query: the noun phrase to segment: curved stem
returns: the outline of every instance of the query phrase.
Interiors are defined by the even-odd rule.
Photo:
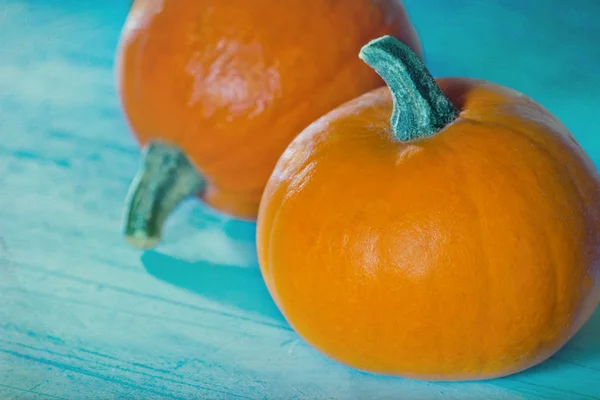
[[[384,36],[370,42],[361,49],[359,57],[379,74],[388,86],[391,92],[394,102],[391,124],[395,137],[401,141],[420,139],[434,134],[458,117],[459,111],[443,93],[419,57],[400,41],[391,36]]]
[[[126,240],[134,247],[145,249],[154,247],[159,241],[164,222],[179,203],[185,198],[202,191],[205,185],[205,181],[185,155],[178,147],[159,142],[150,142],[143,150],[140,168],[130,187],[126,202],[124,221],[124,232]]]

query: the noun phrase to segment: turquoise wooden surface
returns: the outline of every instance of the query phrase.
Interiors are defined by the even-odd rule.
[[[16,1],[0,0],[0,295],[0,399],[293,399],[600,399],[600,311],[564,349],[542,365],[513,377],[491,381],[445,384],[373,376],[340,366],[312,350],[291,331],[269,298],[256,265],[253,238],[254,225],[228,219],[193,201],[187,201],[167,224],[168,239],[156,251],[143,254],[127,247],[119,234],[122,203],[138,162],[138,148],[128,133],[116,99],[112,66],[115,44],[127,10],[127,1],[107,0]],[[424,42],[431,69],[437,75],[469,75],[498,81],[531,95],[563,120],[599,166],[598,111],[600,107],[600,3],[596,0],[549,1],[539,0],[406,0],[407,6]]]

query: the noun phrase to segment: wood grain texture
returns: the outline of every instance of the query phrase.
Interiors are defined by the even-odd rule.
[[[124,0],[42,2],[18,0],[0,0],[0,217],[0,399],[343,399],[600,399],[600,311],[562,351],[541,366],[509,378],[477,383],[441,384],[374,376],[342,367],[311,349],[289,328],[269,298],[255,262],[254,224],[231,220],[194,201],[185,202],[168,223],[166,241],[155,251],[142,254],[131,249],[121,239],[120,224],[123,200],[139,159],[137,146],[128,133],[116,99],[112,66],[114,49],[129,4]],[[551,2],[503,2],[409,0],[405,1],[425,44],[431,69],[437,75],[469,75],[491,79],[523,91],[544,104],[568,125],[598,165],[600,152],[595,111],[600,107],[596,67],[600,62],[600,27],[593,15],[600,13],[597,1],[575,0],[565,10],[550,6]]]

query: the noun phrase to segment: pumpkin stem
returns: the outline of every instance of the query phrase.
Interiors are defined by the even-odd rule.
[[[394,104],[391,119],[391,124],[395,137],[400,141],[406,141],[424,138],[434,134],[458,117],[459,111],[442,92],[420,58],[405,45],[392,36],[384,36],[370,42],[361,49],[359,57],[379,74],[386,83],[391,92]]]
[[[148,249],[154,247],[159,241],[164,222],[179,203],[185,198],[202,191],[205,185],[205,181],[185,155],[178,147],[155,141],[148,144],[142,151],[142,158],[140,168],[130,187],[127,197],[124,221],[124,232],[126,240],[135,248]]]

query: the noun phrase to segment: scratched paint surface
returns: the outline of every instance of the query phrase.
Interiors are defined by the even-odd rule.
[[[155,251],[142,254],[127,247],[119,235],[123,199],[138,162],[138,152],[120,113],[115,92],[112,67],[114,49],[127,9],[126,0],[63,0],[59,2],[0,0],[0,238],[0,399],[267,399],[600,399],[600,313],[557,355],[538,367],[509,378],[477,383],[443,384],[375,376],[354,371],[326,359],[302,342],[289,328],[270,300],[257,269],[253,239],[254,225],[228,219],[194,201],[187,201],[167,224],[168,240]],[[600,101],[597,67],[600,63],[599,3],[594,0],[572,0],[567,8],[550,7],[552,1],[406,0],[407,6],[424,40],[431,69],[437,75],[468,75],[495,80],[530,94],[558,115],[571,129],[598,166],[600,159],[597,117]]]

